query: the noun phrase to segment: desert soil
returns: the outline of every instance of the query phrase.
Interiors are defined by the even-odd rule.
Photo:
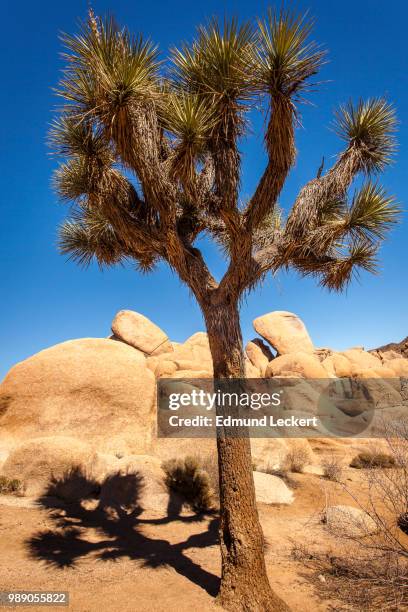
[[[83,507],[75,505],[38,504],[29,498],[0,496],[0,543],[1,557],[0,590],[68,591],[70,595],[69,611],[82,612],[111,611],[164,612],[221,609],[213,603],[220,576],[220,557],[217,542],[217,518],[211,516],[201,520],[189,515],[161,518],[151,512],[132,515],[99,513],[91,503]],[[259,505],[259,512],[267,543],[266,560],[271,583],[276,592],[287,602],[293,611],[312,612],[343,609],[337,602],[324,600],[310,570],[291,557],[293,542],[302,543],[306,538],[324,543],[330,536],[320,521],[320,514],[327,502],[355,505],[339,486],[325,480],[317,474],[296,474],[295,500],[291,506]],[[360,475],[358,470],[348,469],[346,475],[349,486],[358,491]],[[322,441],[316,443],[315,451],[321,454],[325,451]],[[338,447],[337,452],[343,456],[344,447]],[[32,605],[31,610],[44,609]]]

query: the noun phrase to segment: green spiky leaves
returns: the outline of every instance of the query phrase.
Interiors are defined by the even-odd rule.
[[[100,265],[111,265],[130,259],[147,272],[159,258],[167,261],[200,299],[206,299],[206,291],[217,286],[196,246],[197,237],[204,232],[221,245],[230,262],[226,274],[219,286],[220,294],[236,300],[268,271],[293,266],[303,274],[316,274],[323,285],[338,290],[348,284],[355,270],[375,271],[377,247],[398,218],[400,209],[378,184],[366,182],[348,205],[347,194],[358,174],[382,170],[390,161],[395,149],[395,112],[382,98],[343,106],[336,115],[336,130],[347,143],[332,167],[308,183],[302,190],[284,223],[277,202],[296,158],[295,133],[298,106],[324,60],[324,53],[311,39],[313,20],[287,12],[271,10],[255,29],[248,23],[212,21],[200,28],[193,43],[172,52],[167,73],[161,73],[157,50],[149,41],[117,26],[113,19],[102,20],[91,15],[77,36],[64,36],[66,68],[58,93],[66,102],[50,132],[50,142],[55,152],[64,158],[53,178],[59,198],[74,202],[73,217],[60,230],[60,249],[84,265],[96,258]],[[268,160],[263,176],[244,209],[240,198],[241,170],[239,143],[247,128],[247,111],[262,108],[268,118],[265,137]]]
[[[190,94],[182,93],[180,94],[170,94],[165,101],[163,112],[163,126],[176,137],[177,141],[193,148],[200,154],[203,150],[214,123],[214,113],[204,99],[195,94]]]
[[[94,258],[100,266],[107,266],[114,265],[120,262],[124,256],[112,227],[101,219],[93,219],[93,222],[90,218],[79,221],[69,220],[64,222],[59,228],[58,243],[59,248],[62,254],[68,255],[70,259],[85,267],[89,266]]]
[[[64,163],[61,163],[54,173],[52,183],[55,191],[60,199],[64,201],[77,201],[93,191],[93,181],[90,181],[89,164],[82,158],[72,159]]]
[[[113,164],[114,156],[112,149],[101,126],[96,126],[88,120],[80,120],[76,117],[64,113],[56,120],[52,124],[48,137],[49,143],[57,154],[68,158],[67,162],[63,162],[55,172],[53,179],[53,185],[60,198],[64,200],[76,200],[94,191],[100,177],[102,168],[108,168]]]
[[[111,17],[103,22],[92,17],[84,26],[80,34],[76,36],[63,35],[63,41],[68,51],[65,55],[68,65],[58,93],[76,106],[79,113],[88,111],[93,112],[100,116],[104,113],[111,115],[119,109],[128,106],[133,102],[150,96],[156,91],[159,65],[157,49],[147,40],[140,36],[132,37],[127,29],[120,29]]]
[[[320,276],[320,285],[334,291],[341,291],[349,284],[354,276],[358,275],[359,271],[364,270],[370,273],[375,274],[377,270],[377,246],[368,241],[361,239],[353,242],[349,248],[345,255],[339,257],[323,266],[322,273]]]
[[[310,228],[304,242],[316,251],[327,250],[339,240],[349,236],[353,240],[361,240],[374,243],[385,239],[388,232],[399,220],[401,209],[393,196],[387,196],[383,187],[378,184],[368,181],[355,193],[350,205],[348,206],[346,198],[329,199],[327,206],[324,202],[318,218],[317,225],[314,229]]]
[[[208,27],[199,28],[198,37],[191,47],[186,46],[174,52],[173,57],[177,77],[182,85],[193,91],[223,97],[232,100],[251,98],[256,90],[265,91],[273,95],[281,94],[289,97],[308,87],[308,79],[317,73],[324,59],[325,53],[312,41],[308,40],[314,23],[304,17],[293,16],[290,12],[269,10],[267,19],[258,21],[259,32],[254,31],[248,23],[239,28],[235,20],[225,24],[223,30],[217,21],[212,21]]]
[[[208,104],[207,100],[196,94],[180,93],[171,93],[165,97],[162,107],[162,125],[174,138],[174,150],[170,158],[171,170],[171,175],[180,181],[187,188],[195,182],[197,162],[203,162],[207,147],[208,140],[215,123],[214,113]]]
[[[308,79],[317,73],[324,59],[325,53],[312,41],[308,40],[313,26],[313,22],[302,17],[295,16],[283,10],[279,12],[269,9],[267,20],[259,20],[259,42],[255,55],[255,71],[258,87],[273,96],[282,95],[290,97],[309,87]]]
[[[393,196],[387,196],[384,188],[377,184],[368,181],[355,195],[353,199],[352,204],[346,218],[346,224],[351,231],[365,239],[384,239],[386,234],[399,220],[401,209]]]
[[[225,22],[222,28],[217,20],[212,20],[207,27],[202,26],[198,30],[198,36],[190,48],[186,44],[179,50],[173,50],[174,73],[176,80],[181,87],[194,93],[210,96],[217,101],[222,100],[232,102],[248,98],[253,90],[253,83],[249,69],[255,40],[253,28],[248,24],[238,25],[237,21]]]
[[[308,227],[300,241],[289,240],[286,258],[304,275],[310,274],[319,276],[321,285],[337,291],[345,287],[360,268],[372,273],[376,271],[376,256],[381,242],[385,239],[388,232],[399,220],[401,210],[393,197],[387,195],[383,187],[368,180],[355,194],[349,206],[345,196],[323,201],[313,226]]]
[[[394,108],[384,98],[375,98],[364,101],[360,100],[355,106],[352,102],[340,107],[336,114],[335,129],[339,136],[347,142],[351,148],[357,151],[361,159],[362,169],[367,172],[375,172],[382,171],[386,165],[390,163],[396,148],[395,134],[397,122]]]
[[[64,113],[58,119],[54,120],[49,131],[48,140],[55,153],[62,156],[76,157],[81,156],[109,161],[113,159],[113,154],[109,142],[106,138],[104,131],[100,125],[96,125],[87,120],[81,120],[71,115]]]

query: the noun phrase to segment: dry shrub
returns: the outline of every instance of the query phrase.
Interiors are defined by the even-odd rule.
[[[200,458],[201,467],[208,475],[210,482],[210,484],[215,496],[218,498],[219,496],[219,480],[218,459],[217,454],[210,454]]]
[[[358,546],[345,546],[332,550],[324,551],[311,549],[307,545],[296,543],[292,549],[292,557],[313,571],[312,579],[320,596],[331,600],[335,599],[346,605],[332,609],[361,612],[388,611],[397,612],[407,609],[408,601],[408,563],[387,552],[372,551],[369,555]]]
[[[258,470],[280,478],[284,481],[286,485],[293,489],[298,488],[299,484],[295,479],[291,477],[291,473],[302,473],[306,465],[310,464],[311,458],[310,450],[300,445],[293,445],[291,449],[286,454],[282,454],[278,463],[273,465],[269,464],[266,468]]]
[[[395,457],[391,454],[383,452],[370,452],[365,451],[360,453],[351,460],[350,466],[357,469],[372,468],[391,468],[396,466],[396,461]]]
[[[284,468],[291,472],[298,473],[302,473],[305,467],[310,461],[310,452],[305,448],[301,446],[294,446],[288,453],[285,459],[284,464]]]
[[[11,479],[5,476],[0,476],[0,494],[6,494],[23,495],[24,491],[24,487],[22,481],[15,478]]]
[[[214,505],[214,491],[211,486],[209,474],[203,468],[200,459],[194,456],[187,456],[184,458],[171,459],[161,464],[165,474],[164,482],[168,489],[180,495],[193,510],[197,512],[205,512],[213,509]]]
[[[369,519],[366,531],[361,520],[355,534],[340,531],[332,536],[336,538],[335,550],[315,551],[300,551],[297,545],[294,555],[316,569],[316,574],[323,574],[326,580],[323,584],[319,581],[319,590],[326,589],[328,597],[335,597],[347,603],[354,610],[363,610],[368,612],[372,610],[408,610],[408,539],[406,534],[408,530],[408,420],[388,423],[384,427],[384,437],[387,453],[369,453],[370,463],[364,467],[373,468],[372,456],[387,457],[387,461],[380,459],[380,465],[376,464],[377,468],[386,465],[388,469],[363,469],[358,493],[354,493],[344,482],[340,484],[359,509],[365,512]]]
[[[400,530],[401,528],[402,532],[408,535],[408,512],[405,512],[400,515],[397,520],[397,524]]]
[[[341,461],[333,455],[322,460],[321,464],[323,471],[323,475],[326,479],[331,481],[341,483],[343,476],[343,467]]]

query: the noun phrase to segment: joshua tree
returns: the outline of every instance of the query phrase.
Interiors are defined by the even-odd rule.
[[[103,267],[130,260],[144,272],[152,270],[157,262],[165,260],[194,294],[205,320],[216,379],[244,377],[244,357],[239,318],[240,299],[270,272],[292,267],[304,275],[315,275],[323,286],[340,291],[351,279],[356,269],[375,270],[377,248],[398,214],[398,207],[378,183],[368,180],[348,201],[348,192],[356,176],[378,174],[390,161],[394,150],[395,112],[385,100],[377,99],[342,106],[336,114],[335,125],[344,145],[333,166],[304,185],[285,220],[277,201],[296,156],[294,134],[298,119],[298,106],[325,57],[323,51],[309,39],[312,22],[285,12],[271,12],[255,25],[213,21],[199,28],[194,43],[172,50],[166,63],[160,62],[156,48],[149,41],[118,27],[112,19],[101,20],[91,13],[78,36],[64,36],[67,64],[58,92],[66,101],[50,133],[54,149],[65,158],[56,172],[55,185],[60,198],[74,203],[72,217],[60,228],[60,249],[83,265],[94,259]],[[249,439],[221,436],[217,439],[220,477],[222,579],[218,600],[226,609],[260,611],[288,609],[272,590],[267,577],[263,553],[263,537],[256,510]],[[264,112],[267,117],[265,135],[267,163],[253,196],[245,202],[240,199],[240,140],[248,128],[248,110]],[[212,275],[195,241],[204,234],[216,242],[227,261],[227,271],[219,281]]]

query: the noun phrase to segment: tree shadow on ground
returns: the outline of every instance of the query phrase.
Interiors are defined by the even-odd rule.
[[[218,518],[211,514],[206,530],[189,536],[184,541],[173,544],[164,539],[156,539],[144,534],[144,526],[165,525],[177,520],[184,523],[204,522],[206,515],[200,514],[181,516],[182,503],[177,496],[170,494],[166,517],[154,519],[142,519],[141,494],[144,486],[143,477],[138,473],[117,473],[108,477],[100,486],[78,469],[74,469],[59,480],[53,478],[44,494],[38,501],[44,508],[48,509],[56,529],[38,532],[26,542],[31,557],[59,568],[74,567],[78,560],[93,554],[100,561],[117,560],[123,557],[142,562],[142,566],[154,568],[169,566],[214,597],[219,590],[219,577],[209,572],[193,561],[185,554],[188,549],[209,547],[218,544]],[[75,491],[81,492],[77,499],[73,499]]]

